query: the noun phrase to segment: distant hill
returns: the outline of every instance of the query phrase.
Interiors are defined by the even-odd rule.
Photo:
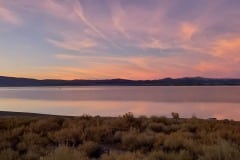
[[[47,79],[43,80],[24,78],[8,77],[0,76],[0,87],[9,87],[40,86],[191,86],[212,85],[240,85],[240,79],[221,79],[211,78],[195,77],[177,78],[175,79],[171,78],[167,78],[155,80],[136,80],[118,79],[96,80],[67,80]]]
[[[43,116],[51,116],[47,114],[32,113],[23,112],[19,112],[5,111],[0,111],[0,118],[3,117],[28,117]]]

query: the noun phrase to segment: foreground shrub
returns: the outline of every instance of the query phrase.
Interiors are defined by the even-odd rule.
[[[113,152],[108,155],[106,154],[101,157],[101,160],[143,160],[144,156],[144,155],[138,152],[137,153],[125,152],[121,153],[115,152]]]
[[[75,146],[79,145],[82,141],[82,133],[81,131],[82,129],[78,127],[73,127],[75,128],[64,128],[60,130],[53,133],[49,134],[50,139],[55,143],[59,145],[74,146]]]
[[[166,132],[167,128],[166,127],[163,123],[159,123],[153,122],[154,123],[150,123],[149,126],[150,129],[155,132]]]
[[[184,150],[183,150],[179,152],[168,152],[168,153],[161,151],[156,151],[149,154],[144,160],[192,160],[192,157],[188,151]]]
[[[84,144],[79,147],[80,151],[84,153],[87,157],[92,158],[96,158],[100,157],[103,152],[102,148],[97,143],[90,141],[86,141],[88,142],[84,142]]]
[[[122,143],[125,148],[130,151],[134,151],[139,150],[146,152],[151,150],[154,144],[155,138],[155,136],[153,134],[149,133],[138,133],[133,131],[131,132],[126,134],[122,136]]]
[[[88,158],[82,154],[78,150],[74,149],[64,146],[59,146],[61,147],[56,148],[53,153],[50,153],[50,154],[46,156],[41,158],[41,160],[88,160]]]
[[[52,118],[43,118],[39,120],[36,122],[30,124],[30,128],[33,132],[37,133],[41,133],[48,132],[50,131],[59,129],[61,126],[60,126],[63,120],[60,118],[54,118],[50,117]]]
[[[200,156],[199,160],[239,160],[240,156],[239,147],[237,146],[233,146],[228,143],[228,142],[221,140],[218,144],[209,146],[205,146],[203,149],[203,154],[204,155]]]
[[[184,144],[185,140],[181,133],[173,133],[169,135],[168,135],[165,140],[163,146],[166,149],[170,151],[170,150],[174,151],[177,151],[181,149],[184,149]]]
[[[126,160],[130,159],[143,160],[236,160],[240,158],[240,122],[196,119],[177,119],[153,116],[149,118],[145,117],[136,118],[130,113],[119,117],[92,117],[88,116],[76,117],[59,117],[11,118],[0,118],[0,160],[76,160]]]
[[[18,160],[18,156],[19,156],[17,152],[10,149],[5,149],[7,150],[2,150],[0,153],[0,159],[3,160]]]

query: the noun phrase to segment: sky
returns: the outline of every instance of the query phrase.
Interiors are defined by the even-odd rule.
[[[168,77],[193,77],[198,76],[220,78],[240,78],[240,0],[0,0],[0,75],[6,76],[25,77],[43,79],[110,79],[114,78],[135,79],[156,79]]]

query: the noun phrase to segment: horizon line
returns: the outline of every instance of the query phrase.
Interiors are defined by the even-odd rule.
[[[171,77],[158,78],[154,79],[133,79],[117,78],[118,77],[114,78],[110,78],[94,79],[56,79],[48,78],[42,79],[31,77],[21,77],[15,76],[17,77],[13,76],[4,76],[0,75],[0,79],[2,77],[8,78],[25,79],[37,80],[41,81],[48,80],[58,80],[67,81],[84,80],[90,80],[88,81],[95,80],[121,80],[138,81],[151,81],[158,80],[171,79],[175,80],[173,79],[185,79],[190,78],[188,79],[194,78],[205,79],[224,79],[229,80],[233,79],[240,80],[240,78],[223,77],[221,78],[212,77],[210,78],[210,77],[194,76],[184,76],[175,78]]]

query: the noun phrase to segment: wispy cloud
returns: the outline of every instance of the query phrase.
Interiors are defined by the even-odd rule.
[[[130,39],[130,36],[128,32],[127,32],[123,21],[126,20],[127,15],[126,14],[126,13],[119,2],[120,1],[111,1],[110,4],[110,6],[112,14],[112,21],[114,26],[117,31],[127,38]]]
[[[97,34],[102,38],[107,41],[111,43],[112,45],[121,49],[122,48],[118,45],[111,39],[107,36],[99,29],[89,21],[86,17],[82,6],[80,0],[76,0],[76,4],[74,6],[74,13],[79,17],[81,21],[93,31]]]
[[[76,14],[81,20],[81,21],[91,29],[101,37],[106,40],[108,40],[108,38],[95,26],[87,19],[85,15],[81,4],[79,0],[76,0],[76,5],[74,7],[74,11]]]
[[[63,41],[59,40],[47,39],[47,41],[57,47],[62,48],[68,50],[79,51],[83,51],[83,50],[92,48],[97,47],[97,43],[92,40],[88,39],[82,40],[61,40]]]
[[[17,25],[17,26],[21,24],[22,22],[18,16],[17,15],[17,14],[10,10],[6,8],[0,3],[0,20],[1,20],[8,23],[13,25]]]
[[[161,50],[166,49],[168,49],[170,46],[167,44],[165,44],[162,42],[159,41],[161,40],[155,39],[154,38],[149,41],[142,44],[141,43],[141,47],[145,48],[154,49],[163,49]]]

